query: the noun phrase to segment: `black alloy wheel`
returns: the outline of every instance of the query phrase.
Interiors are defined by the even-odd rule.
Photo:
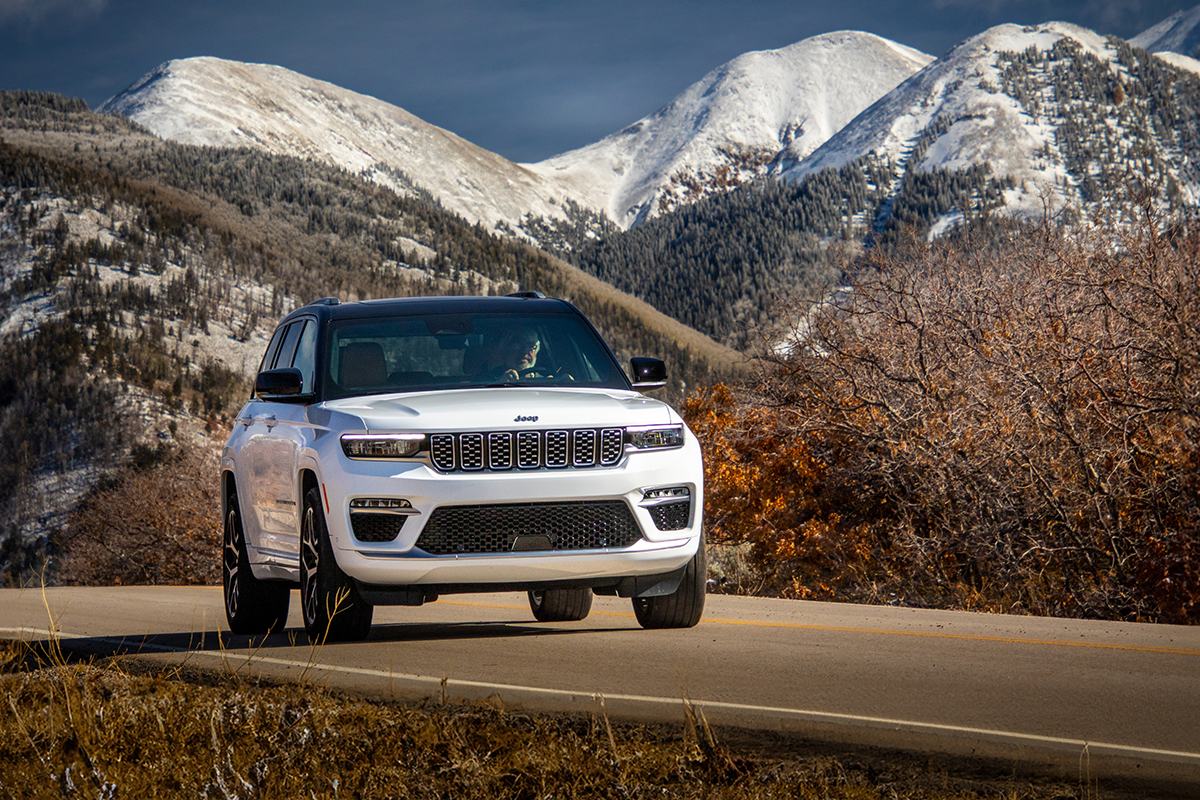
[[[289,610],[291,585],[286,582],[256,579],[251,570],[240,513],[240,508],[236,491],[231,491],[228,497],[223,536],[223,593],[227,621],[232,632],[241,635],[257,635],[277,632],[284,628]]]
[[[314,644],[365,639],[369,633],[373,616],[373,606],[363,600],[354,583],[337,565],[330,541],[319,491],[314,487],[306,492],[301,528],[300,554],[301,584],[301,598],[305,629],[309,639]]]

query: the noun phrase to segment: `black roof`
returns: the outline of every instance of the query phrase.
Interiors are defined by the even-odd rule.
[[[333,320],[435,314],[500,313],[580,313],[569,303],[562,300],[542,297],[514,296],[493,297],[485,296],[439,296],[380,299],[342,303],[329,298],[324,298],[291,312],[285,319],[314,312],[320,317]]]

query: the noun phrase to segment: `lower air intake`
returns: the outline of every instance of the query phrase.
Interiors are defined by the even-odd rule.
[[[687,527],[690,514],[691,499],[685,499],[679,501],[657,505],[649,509],[652,518],[658,530],[663,531],[670,531],[681,530]]]
[[[353,533],[356,539],[362,542],[380,543],[393,541],[398,535],[407,517],[401,515],[373,513],[358,513],[352,512],[350,516]]]
[[[628,547],[641,539],[641,532],[628,506],[620,500],[456,506],[443,506],[434,510],[417,543],[417,547],[433,555],[499,554],[513,551],[516,541],[529,542],[534,537],[545,537],[553,551],[585,550]]]

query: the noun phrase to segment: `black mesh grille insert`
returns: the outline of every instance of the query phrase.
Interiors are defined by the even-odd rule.
[[[489,554],[510,552],[517,537],[546,536],[555,551],[629,547],[641,538],[641,532],[628,506],[620,500],[457,506],[443,506],[434,510],[417,543],[417,547],[435,555]]]
[[[376,543],[393,541],[398,535],[407,516],[394,514],[368,513],[360,513],[352,512],[350,516],[353,533],[358,541]]]
[[[625,432],[622,428],[583,428],[571,430],[475,432],[434,434],[430,438],[430,461],[433,467],[442,472],[491,470],[502,471],[515,467],[523,470],[545,468],[550,469],[608,467],[617,465],[624,456]]]
[[[649,508],[651,516],[659,531],[672,531],[686,528],[690,514],[690,500],[681,500],[681,501],[662,504]]]

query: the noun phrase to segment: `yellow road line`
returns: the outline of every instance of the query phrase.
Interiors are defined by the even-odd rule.
[[[1057,646],[1169,654],[1191,656],[1200,656],[1200,651],[1186,649],[1090,642],[1070,642],[1042,639],[896,630],[773,622],[721,619],[705,617],[701,622],[713,624],[820,631],[918,637],[990,642]],[[440,604],[500,609],[527,610],[528,606],[520,605],[488,604],[438,600]],[[590,616],[635,617],[632,613],[610,612],[593,612]]]

